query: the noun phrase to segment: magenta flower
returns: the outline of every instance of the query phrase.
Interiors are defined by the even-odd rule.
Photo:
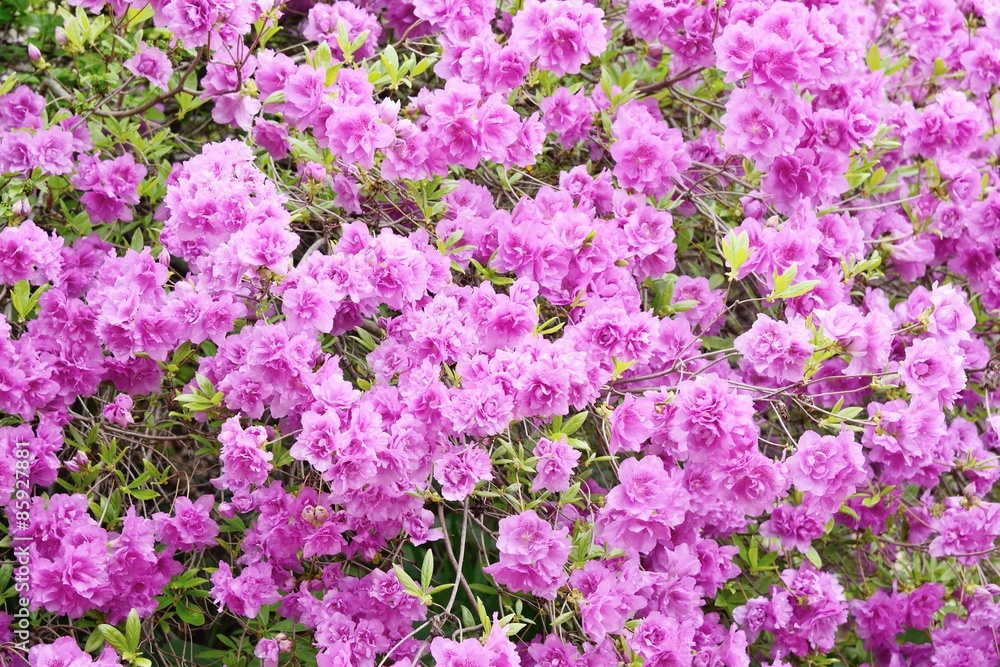
[[[478,482],[493,480],[492,469],[489,455],[483,448],[471,447],[453,448],[447,453],[435,464],[434,478],[441,484],[443,497],[448,500],[455,501],[463,500],[471,494]]]
[[[385,122],[374,103],[361,106],[341,109],[327,120],[327,134],[331,150],[339,157],[348,162],[355,162],[370,170],[374,165],[375,150],[383,149],[391,145],[395,140],[395,134],[391,125]]]
[[[168,57],[160,49],[153,47],[148,47],[145,42],[141,42],[138,50],[131,58],[125,61],[124,67],[134,75],[147,79],[150,83],[164,91],[169,90],[169,82],[173,72],[173,68]]]
[[[567,443],[565,439],[550,440],[542,437],[535,446],[534,455],[537,459],[535,466],[536,474],[531,487],[533,493],[543,490],[556,493],[568,490],[570,486],[572,474],[582,454]]]
[[[180,496],[175,500],[172,517],[165,513],[156,513],[152,517],[155,524],[157,538],[169,547],[185,551],[192,551],[216,545],[216,538],[220,531],[215,521],[210,518],[210,513],[214,506],[214,498],[206,493],[193,502],[188,497]]]
[[[358,50],[352,54],[355,59],[364,59],[369,57],[375,52],[375,48],[381,35],[382,28],[376,17],[353,3],[345,0],[341,0],[332,4],[316,4],[309,10],[303,33],[304,38],[314,41],[327,41],[334,56],[340,60],[344,59],[337,37],[340,22],[346,26],[349,42],[354,42],[364,31],[369,34]]]
[[[123,428],[135,422],[131,413],[134,404],[132,398],[127,394],[118,394],[115,398],[114,402],[104,407],[102,411],[102,416],[109,421]]]
[[[780,381],[795,382],[803,379],[807,362],[813,353],[812,335],[801,320],[793,320],[788,323],[774,320],[764,314],[758,314],[757,318],[750,330],[736,338],[734,346],[753,367],[757,373]]]
[[[822,436],[812,431],[807,431],[800,437],[795,451],[787,460],[789,479],[799,490],[810,493],[817,498],[821,505],[831,511],[838,509],[840,505],[867,477],[864,466],[865,462],[861,446],[856,442],[852,431],[844,429],[836,436]]]
[[[933,338],[917,339],[906,351],[905,358],[900,365],[900,375],[908,392],[919,398],[931,401],[936,401],[946,406],[952,405],[960,392],[966,387],[967,379],[963,367],[963,359]]]
[[[557,590],[569,580],[564,568],[571,548],[567,528],[554,529],[531,509],[519,515],[501,519],[497,544],[500,554],[500,561],[483,569],[493,579],[513,591],[525,591],[549,600],[555,599]]]
[[[267,441],[267,435],[263,427],[252,426],[244,430],[240,425],[238,417],[232,417],[224,423],[219,438],[222,445],[220,456],[222,464],[222,475],[211,482],[218,488],[233,490],[246,490],[252,485],[263,485],[272,466],[270,462],[274,456],[269,452],[264,451],[263,447]]]

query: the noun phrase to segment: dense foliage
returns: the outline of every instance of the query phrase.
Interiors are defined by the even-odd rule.
[[[344,0],[305,0],[0,0],[5,77],[0,92],[0,495],[6,511],[0,635],[2,664],[41,667],[197,666],[440,667],[745,667],[749,665],[1000,666],[1000,500],[997,496],[1000,386],[1000,168],[993,99],[1000,80],[1000,8],[994,0]]]

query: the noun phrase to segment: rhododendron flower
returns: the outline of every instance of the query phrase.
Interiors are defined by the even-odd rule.
[[[150,83],[164,91],[169,90],[169,82],[173,72],[173,68],[168,57],[159,49],[147,46],[146,42],[141,42],[139,48],[133,57],[125,61],[124,67],[133,74],[147,79]]]
[[[340,60],[344,59],[337,37],[341,22],[346,29],[349,44],[353,43],[364,31],[369,34],[357,50],[352,53],[353,58],[366,59],[373,54],[382,31],[381,26],[375,17],[351,2],[344,0],[331,4],[317,4],[310,9],[303,30],[303,36],[310,41],[327,41],[334,55]]]
[[[28,664],[32,667],[121,667],[119,656],[111,646],[105,646],[96,660],[87,653],[83,651],[72,637],[63,636],[48,644],[34,644],[28,651]]]
[[[157,538],[169,547],[176,548],[182,551],[190,551],[215,545],[215,539],[220,532],[217,524],[209,517],[214,504],[214,498],[206,493],[193,502],[188,497],[180,496],[175,500],[172,517],[165,513],[155,513],[152,518],[156,525]]]
[[[569,489],[572,473],[582,455],[580,451],[573,448],[564,438],[551,440],[547,438],[541,438],[535,446],[534,455],[537,459],[535,466],[536,474],[531,487],[532,492],[544,490],[554,493],[565,491]]]
[[[808,552],[813,541],[823,536],[825,532],[825,524],[832,512],[823,508],[822,504],[810,497],[810,501],[799,505],[780,505],[772,511],[768,520],[760,523],[759,534],[765,538],[776,538],[783,549],[794,549],[804,554]]]
[[[908,391],[919,398],[932,401],[937,401],[949,407],[958,396],[958,392],[965,388],[967,379],[962,366],[964,359],[939,343],[935,338],[923,338],[915,341],[907,348],[904,361],[900,364],[900,374]]]
[[[575,74],[594,56],[601,54],[607,46],[607,30],[604,25],[604,14],[602,10],[579,0],[571,0],[567,2],[528,0],[527,4],[514,16],[510,40],[511,44],[525,52],[532,60],[537,59],[540,67],[558,75]]]
[[[813,495],[823,507],[833,511],[860,485],[865,481],[864,456],[860,445],[856,442],[852,431],[844,429],[837,436],[821,435],[813,431],[806,431],[799,439],[795,451],[786,461],[790,480],[798,489]]]
[[[268,472],[271,468],[272,453],[264,451],[263,447],[267,441],[267,435],[263,427],[253,426],[243,429],[240,424],[238,417],[232,417],[224,423],[219,438],[222,445],[220,456],[222,463],[222,475],[211,482],[218,488],[237,490],[247,489],[251,485],[262,485],[267,479]]]
[[[21,85],[0,97],[0,130],[4,131],[25,128],[35,128],[39,129],[43,127],[42,114],[46,104],[45,98],[33,91],[27,85]]]
[[[454,448],[435,464],[435,479],[442,485],[442,494],[445,499],[455,501],[465,499],[473,490],[477,483],[492,479],[490,458],[486,451],[478,447],[465,447],[463,448]]]
[[[679,469],[668,472],[659,457],[647,455],[641,459],[629,458],[622,462],[618,473],[620,484],[609,491],[597,523],[596,535],[613,545],[645,553],[651,550],[658,542],[667,540],[673,527],[681,523],[689,496],[680,483]]]
[[[734,346],[752,365],[755,371],[767,377],[794,382],[804,378],[805,365],[813,352],[812,336],[802,321],[783,322],[774,320],[763,314],[759,314],[750,331],[736,338]]]
[[[962,507],[962,500],[951,498],[946,501],[944,514],[933,524],[938,535],[931,541],[928,551],[931,555],[937,557],[955,557],[958,562],[969,565],[975,564],[993,548],[995,540],[1000,534],[1000,504],[985,502],[972,507]]]
[[[234,577],[228,563],[223,561],[211,577],[213,598],[221,609],[227,609],[233,613],[250,618],[255,617],[263,606],[277,603],[281,598],[274,581],[271,565],[264,563],[253,564],[243,568],[238,577]]]
[[[484,568],[485,572],[512,591],[525,591],[549,600],[555,599],[557,590],[569,579],[563,568],[570,552],[570,544],[567,528],[554,529],[540,518],[532,509],[519,515],[505,518],[500,523],[497,545],[500,552],[499,562]]]
[[[134,421],[131,411],[134,406],[132,398],[127,394],[120,394],[115,397],[114,402],[104,407],[102,411],[102,416],[109,421],[123,428],[135,422]]]
[[[255,647],[254,654],[261,662],[262,667],[277,667],[279,663],[279,657],[280,653],[278,643],[273,639],[264,638],[259,641]]]
[[[384,121],[374,103],[355,108],[346,108],[331,116],[327,122],[327,129],[331,150],[345,161],[356,162],[369,169],[373,167],[375,151],[390,146],[395,140],[395,135],[391,126]]]
[[[620,110],[611,130],[617,141],[611,146],[611,155],[616,163],[614,174],[621,186],[656,196],[663,196],[683,171],[689,166],[691,161],[685,149],[682,136],[679,130],[667,127],[663,121],[655,117],[641,104],[628,103]]]

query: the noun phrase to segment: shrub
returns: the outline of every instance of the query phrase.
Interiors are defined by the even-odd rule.
[[[12,41],[0,50],[8,75],[0,87],[0,393],[0,495],[8,520],[0,634],[4,664],[58,667],[170,666],[473,667],[840,665],[998,666],[998,428],[997,314],[1000,309],[1000,179],[993,100],[1000,78],[1000,12],[984,0],[674,0],[372,1],[162,0],[155,2],[2,0],[0,14]]]

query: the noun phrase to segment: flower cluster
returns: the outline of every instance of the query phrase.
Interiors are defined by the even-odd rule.
[[[0,87],[0,495],[19,564],[10,576],[38,642],[20,652],[21,617],[0,613],[0,662],[35,667],[112,667],[221,660],[233,665],[516,667],[617,666],[728,667],[847,664],[999,667],[1000,588],[993,581],[1000,531],[1000,364],[1000,181],[993,104],[1000,85],[1000,10],[981,0],[726,0],[502,0],[154,0],[67,0],[51,18],[19,5],[10,32],[29,56]]]

